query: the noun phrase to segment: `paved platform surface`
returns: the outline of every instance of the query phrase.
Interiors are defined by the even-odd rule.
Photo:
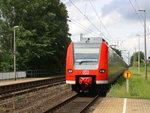
[[[60,77],[62,76],[53,76],[49,77],[37,78],[28,78],[18,79],[15,81],[16,80],[12,80],[0,81],[0,86],[4,86],[13,84],[17,84],[22,83],[35,81],[48,79],[53,78]]]
[[[107,97],[109,98],[103,98],[99,104],[93,112],[94,113],[150,113],[150,99],[136,99],[120,98],[111,98]]]

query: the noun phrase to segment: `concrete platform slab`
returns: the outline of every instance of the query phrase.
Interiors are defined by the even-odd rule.
[[[150,99],[135,99],[119,98],[103,98],[99,104],[93,112],[94,113],[150,113]]]
[[[150,99],[128,99],[127,102],[127,108],[126,113],[150,113]]]

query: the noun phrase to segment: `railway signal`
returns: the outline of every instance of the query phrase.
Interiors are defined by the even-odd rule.
[[[125,71],[123,75],[125,77],[123,78],[129,79],[133,76],[132,75],[131,71],[127,70],[128,71]]]
[[[126,77],[126,90],[128,94],[129,92],[129,80],[132,76],[132,72],[128,70],[124,72],[123,75],[125,79]]]

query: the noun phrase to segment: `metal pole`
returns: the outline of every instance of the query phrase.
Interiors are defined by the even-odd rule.
[[[128,63],[130,66],[130,54],[129,56],[130,53],[128,51]]]
[[[14,26],[14,53],[13,51],[14,57],[14,71],[15,81],[17,77],[16,76],[16,53],[17,55],[16,48],[16,39],[15,34],[16,36],[15,32],[15,28],[20,27],[18,26]]]
[[[145,78],[147,81],[147,54],[146,41],[146,10],[144,9],[139,9],[139,11],[143,11],[144,13],[144,46],[145,56],[144,60],[145,64]]]
[[[138,58],[138,74],[140,74],[140,34],[138,39],[139,43],[139,47]]]
[[[16,49],[16,44],[15,31],[15,26],[14,29],[14,54],[13,52],[14,56],[14,71],[15,81],[16,79],[16,53],[15,55]]]
[[[126,79],[126,90],[128,94],[129,92],[129,81],[130,80]]]
[[[144,39],[145,51],[145,78],[147,81],[147,54],[146,41],[146,10],[144,10],[145,17],[144,20]]]
[[[136,47],[135,49],[134,60],[134,65],[136,68]]]

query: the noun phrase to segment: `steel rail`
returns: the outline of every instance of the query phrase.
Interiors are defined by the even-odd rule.
[[[44,112],[45,113],[51,113],[55,111],[61,107],[65,105],[76,98],[77,98],[78,94],[76,94],[72,96],[61,103],[60,103],[53,107]]]
[[[56,79],[56,83],[55,81],[51,82],[46,83],[48,84],[43,84],[39,85],[39,83],[36,87],[36,85],[30,87],[17,90],[13,91],[15,90],[11,91],[6,92],[8,93],[4,92],[6,93],[1,93],[0,97],[0,101],[1,100],[13,97],[15,95],[16,96],[21,95],[27,92],[31,92],[41,89],[51,87],[58,85],[63,84],[65,83],[65,79],[62,79],[57,81]],[[56,78],[58,79],[60,78]],[[32,82],[31,83],[32,85]]]
[[[79,97],[79,95],[77,94],[71,97],[59,104],[55,106],[44,112],[45,113],[54,113],[52,112],[56,113],[55,112],[58,113],[62,110],[59,109],[63,109],[61,108],[65,107],[65,105],[70,105],[70,103],[74,101],[76,99],[78,99],[78,97],[81,98],[81,99],[83,98]],[[98,95],[94,97],[93,98],[91,101],[91,97],[89,102],[76,102],[76,104],[74,104],[75,108],[78,109],[76,106],[81,106],[83,105],[80,104],[85,103],[87,104],[83,106],[83,107],[79,108],[80,109],[75,112],[74,110],[74,113],[85,113],[88,108],[97,100],[99,96]],[[66,111],[63,113],[69,113],[72,111]],[[60,111],[57,112],[57,110],[61,110]]]
[[[88,108],[97,100],[99,96],[98,95],[90,102],[82,109],[80,113],[85,113]]]

